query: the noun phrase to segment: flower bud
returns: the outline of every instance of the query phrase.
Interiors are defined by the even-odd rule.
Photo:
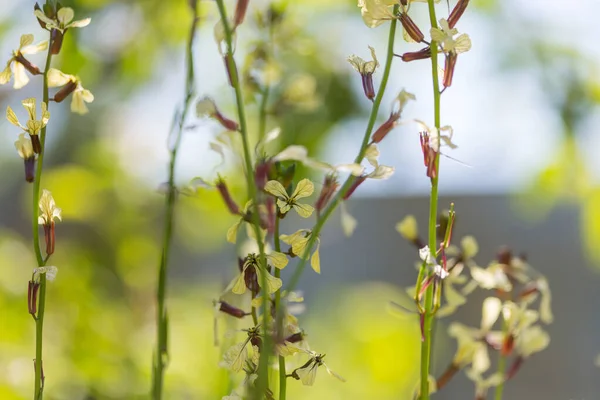
[[[32,146],[34,153],[39,154],[41,154],[42,150],[41,143],[39,137],[39,135],[31,135],[30,133],[30,137],[32,145]]]
[[[255,184],[258,190],[263,190],[266,184],[269,179],[269,173],[273,165],[273,163],[269,160],[264,160],[256,164],[255,170]]]
[[[415,52],[407,52],[401,55],[401,59],[405,62],[409,62],[418,60],[427,59],[431,57],[431,50],[429,46]]]
[[[236,27],[242,24],[244,20],[247,10],[249,4],[249,0],[238,0],[236,6],[234,17],[234,26]]]
[[[55,225],[54,221],[52,221],[48,224],[44,224],[44,229],[46,248],[46,253],[48,256],[54,253],[55,249]]]
[[[304,336],[303,332],[298,332],[291,335],[286,338],[285,339],[286,342],[295,343],[299,342],[303,340],[304,340]]]
[[[448,24],[451,29],[455,27],[456,23],[457,23],[463,14],[469,3],[469,0],[459,0],[453,9],[449,16],[448,20]]]
[[[512,253],[509,248],[505,247],[503,247],[498,253],[496,257],[497,261],[501,264],[508,265],[510,265],[512,258]]]
[[[343,198],[344,201],[348,200],[348,199],[360,185],[361,184],[366,180],[367,176],[363,175],[364,176],[356,177],[354,181],[346,193]]]
[[[37,297],[40,284],[39,283],[32,280],[28,282],[28,310],[30,314],[34,316],[37,312]]]
[[[319,196],[315,204],[315,209],[319,212],[325,207],[339,186],[335,176],[331,175],[326,175],[324,180],[323,187]]]
[[[42,28],[42,29],[46,29],[46,23],[40,19],[38,18],[37,17],[38,22]],[[34,11],[37,10],[43,11],[41,9],[41,8],[37,2],[36,2],[34,6]]]
[[[253,297],[255,297],[259,294],[261,290],[260,286],[258,282],[258,277],[254,266],[249,266],[244,273],[244,278],[246,286],[252,293]]]
[[[452,85],[452,81],[456,63],[457,59],[457,53],[451,52],[446,55],[445,62],[445,66],[443,82],[444,87],[449,87]]]
[[[219,311],[223,312],[229,315],[240,319],[249,314],[240,309],[233,306],[223,301],[219,301]]]
[[[372,74],[363,74],[361,76],[363,88],[364,93],[367,98],[371,100],[375,97],[375,93]]]
[[[414,41],[418,43],[424,40],[424,36],[421,31],[414,21],[410,17],[407,13],[400,13],[400,21],[404,28],[408,34]]]
[[[420,133],[420,141],[421,147],[423,154],[424,160],[424,164],[426,167],[426,175],[432,180],[436,178],[436,157],[437,153],[429,144],[429,136],[425,133]]]
[[[55,55],[59,54],[62,47],[64,33],[56,29],[53,29],[51,33],[51,41],[50,50],[53,55]]]
[[[238,206],[231,196],[226,185],[225,181],[220,178],[217,182],[216,186],[231,214],[238,215],[240,214],[240,210]]]
[[[32,157],[24,160],[24,165],[26,181],[30,183],[34,182],[35,176],[35,158]]]
[[[395,126],[398,118],[393,114],[391,114],[387,121],[382,124],[376,131],[372,136],[372,143],[378,143],[382,141],[387,135]]]
[[[22,65],[25,69],[33,75],[38,75],[42,74],[42,73],[39,68],[33,64],[28,60],[19,52],[14,56],[15,61],[16,61]]]
[[[53,100],[58,103],[62,102],[63,100],[73,92],[74,92],[78,85],[76,81],[74,81],[70,80],[67,84],[62,87],[54,96]]]

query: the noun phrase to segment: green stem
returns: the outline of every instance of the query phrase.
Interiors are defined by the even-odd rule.
[[[434,317],[434,285],[432,284],[427,289],[425,294],[424,315],[424,335],[425,339],[422,343],[421,350],[420,393],[420,400],[429,400],[429,372],[431,359],[432,345],[432,329]],[[436,233],[438,201],[439,161],[439,152],[435,152],[435,171],[434,178],[431,179],[431,186],[429,216],[429,238],[428,242],[430,251],[435,252],[437,247],[436,244],[437,238]],[[434,120],[437,133],[439,136],[440,120],[440,99],[441,95],[439,87],[438,66],[438,47],[436,41],[431,41],[431,59],[434,102]],[[428,0],[430,22],[432,28],[437,28],[437,20],[435,11],[434,0]]]
[[[497,372],[504,376],[505,374],[507,357],[501,353],[499,357],[497,368]],[[503,395],[504,383],[504,379],[495,389],[495,393],[494,400],[502,400]],[[503,320],[503,328],[502,326],[503,337],[507,336],[509,326],[506,320]]]
[[[46,286],[47,282],[45,274],[40,274],[40,284],[38,296],[38,310],[36,322],[36,344],[35,367],[34,400],[41,400],[43,396],[42,372],[43,366],[42,356],[43,350],[43,327],[45,311],[46,295]],[[38,157],[33,186],[32,203],[32,221],[33,245],[38,266],[41,267],[45,265],[46,261],[42,255],[39,243],[38,209],[39,205],[40,189],[45,151],[46,125],[41,130],[40,135],[41,151]],[[45,67],[43,74],[43,101],[49,106],[48,74],[51,64],[52,55],[51,50],[52,40],[50,35]]]
[[[240,129],[242,139],[247,185],[248,198],[252,201],[253,206],[252,215],[252,224],[259,250],[261,277],[260,283],[263,300],[262,304],[263,332],[264,347],[260,355],[258,377],[255,385],[254,398],[261,398],[268,389],[268,366],[272,343],[272,339],[268,331],[269,313],[269,296],[267,288],[267,275],[265,248],[260,225],[260,219],[257,190],[255,186],[251,154],[250,150],[247,123],[245,113],[244,100],[233,52],[233,33],[227,15],[223,0],[216,0],[219,12],[225,33],[225,39],[227,47],[225,56],[227,69],[234,90]]]
[[[157,339],[156,348],[154,352],[153,369],[152,398],[158,400],[163,396],[164,375],[168,360],[168,314],[166,306],[167,274],[173,231],[174,214],[176,197],[175,176],[175,169],[179,147],[181,142],[185,120],[194,96],[194,78],[193,43],[197,27],[198,17],[198,6],[196,1],[191,1],[190,5],[193,11],[192,20],[186,50],[186,77],[183,107],[180,112],[176,112],[173,123],[177,125],[175,139],[170,148],[168,191],[165,204],[165,218],[163,234],[162,252],[158,274],[157,291],[157,305],[156,328]]]
[[[283,313],[280,307],[281,301],[281,293],[282,289],[280,288],[275,294],[275,302],[274,306],[276,311],[277,337],[278,342],[282,342],[283,338],[282,336],[283,332]],[[279,396],[279,400],[286,400],[286,386],[287,382],[285,357],[280,355],[278,359],[279,363],[279,388],[280,392]],[[281,245],[279,237],[280,235],[280,219],[277,215],[274,230],[274,247],[276,252],[281,252]],[[279,268],[275,268],[275,277],[280,278],[281,272]]]
[[[295,271],[286,288],[288,292],[292,291],[297,285],[307,263],[310,254],[323,227],[326,222],[343,198],[353,184],[355,177],[349,176],[329,205],[318,218],[311,232],[312,232],[304,253],[300,259],[299,263]],[[391,20],[388,41],[387,56],[382,79],[378,92],[373,103],[368,123],[359,152],[355,159],[355,163],[361,163],[364,157],[377,117],[379,109],[388,81],[394,54],[393,50],[397,20]],[[398,6],[394,6],[394,13],[397,13]]]
[[[262,94],[262,98],[259,111],[259,131],[258,129],[259,137],[259,142],[263,139],[266,133],[267,111],[268,100],[270,92],[270,86],[265,86]]]

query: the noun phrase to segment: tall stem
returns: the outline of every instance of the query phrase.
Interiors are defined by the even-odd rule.
[[[43,328],[45,311],[47,278],[45,274],[40,274],[40,280],[38,310],[36,322],[36,338],[35,369],[34,400],[41,400],[43,397],[43,385],[42,378],[43,362],[42,358],[43,348]],[[42,255],[39,243],[38,209],[39,205],[39,196],[43,167],[43,163],[45,152],[46,126],[41,129],[40,135],[41,151],[38,157],[33,186],[32,201],[32,221],[33,245],[38,266],[41,267],[45,265],[46,261]],[[43,74],[43,101],[48,107],[49,101],[48,78],[48,74],[51,64],[52,55],[51,50],[52,40],[52,36],[50,35],[45,67]]]
[[[496,386],[494,400],[502,400],[503,395],[504,383],[506,379],[505,373],[506,367],[506,362],[507,360],[505,355],[501,351],[498,361],[497,368],[497,372],[501,374],[505,377],[500,384]],[[507,321],[503,320],[502,330],[503,334],[503,338],[507,336],[509,327]]]
[[[242,139],[247,186],[247,194],[253,205],[252,216],[252,225],[255,235],[259,251],[259,268],[261,272],[261,280],[260,284],[263,298],[262,307],[262,333],[264,344],[260,355],[258,376],[253,394],[253,398],[262,398],[268,387],[268,367],[272,341],[268,331],[269,313],[269,306],[267,286],[267,273],[265,252],[260,223],[260,219],[257,190],[255,186],[247,123],[245,114],[244,99],[233,53],[233,32],[229,22],[223,0],[216,0],[219,12],[225,33],[226,48],[226,64],[230,80],[234,90],[240,129]]]
[[[276,330],[278,343],[283,340],[282,333],[283,335],[283,313],[280,307],[281,301],[281,293],[282,289],[280,288],[275,294],[275,304],[277,329]],[[279,400],[286,400],[286,387],[287,381],[286,370],[285,357],[280,355],[278,358],[279,364],[279,389],[280,391]],[[279,237],[280,227],[280,219],[277,215],[274,230],[274,247],[276,252],[281,252],[281,245]],[[275,271],[275,277],[279,278],[281,273],[280,269],[276,268]]]
[[[425,293],[423,333],[424,337],[421,348],[420,395],[422,400],[429,400],[429,372],[431,359],[432,341],[432,328],[434,317],[433,309],[434,307],[434,285],[429,285]],[[429,235],[428,242],[430,251],[435,252],[436,247],[436,233],[438,201],[439,161],[439,152],[435,152],[435,172],[434,176],[431,180],[431,186],[429,216]],[[440,121],[440,99],[441,95],[439,87],[438,66],[438,45],[435,41],[431,41],[431,60],[434,103],[434,121],[437,134],[439,135]],[[437,28],[437,21],[434,3],[434,0],[428,0],[430,23],[432,28]]]
[[[198,5],[196,0],[190,2],[193,13],[186,50],[186,79],[183,100],[183,108],[175,114],[174,119],[175,138],[169,149],[170,153],[168,189],[165,206],[165,217],[163,233],[162,253],[158,272],[156,330],[157,337],[156,348],[154,352],[153,369],[152,398],[158,400],[162,398],[164,379],[164,374],[168,361],[168,314],[166,306],[167,276],[168,265],[172,241],[174,213],[176,197],[175,176],[175,168],[185,122],[194,94],[194,66],[192,49],[198,21]]]
[[[293,275],[286,287],[287,292],[292,291],[296,287],[303,272],[310,254],[322,229],[326,222],[353,184],[355,177],[350,175],[346,180],[329,205],[318,218],[314,226],[305,250]],[[355,159],[355,163],[361,163],[363,159],[374,127],[381,102],[388,82],[392,61],[394,57],[394,44],[397,20],[391,20],[388,40],[387,55],[382,80],[378,91],[373,103],[367,127],[365,131],[360,149]],[[398,6],[394,6],[394,15],[398,10]]]

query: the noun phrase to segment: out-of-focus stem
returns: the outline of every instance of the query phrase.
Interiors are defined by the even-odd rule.
[[[267,273],[265,252],[260,225],[260,218],[257,192],[255,184],[249,143],[247,123],[245,114],[244,99],[233,53],[232,32],[223,0],[216,0],[219,12],[225,33],[227,63],[230,80],[235,92],[235,97],[240,127],[240,133],[242,138],[247,185],[248,198],[252,201],[253,206],[252,215],[252,224],[259,250],[259,255],[261,275],[261,288],[263,300],[262,305],[262,316],[263,320],[262,327],[264,345],[260,355],[258,376],[253,394],[253,398],[262,398],[268,387],[268,367],[272,341],[268,331],[269,307],[267,284]]]
[[[165,216],[161,257],[158,274],[157,291],[157,305],[156,324],[157,340],[153,358],[152,397],[155,400],[163,399],[164,374],[168,361],[168,314],[166,306],[167,272],[172,241],[174,214],[176,197],[175,176],[175,168],[185,122],[192,101],[194,97],[194,75],[193,44],[198,23],[198,1],[189,2],[192,9],[192,17],[186,50],[186,77],[182,109],[174,115],[174,123],[177,129],[173,143],[169,143],[170,159],[168,173],[168,191],[165,204]]]
[[[326,222],[353,184],[355,177],[350,175],[344,183],[329,205],[318,218],[313,229],[305,250],[293,275],[286,287],[287,292],[294,290],[303,272],[310,254],[322,229]],[[361,163],[364,157],[376,120],[378,112],[387,84],[391,68],[392,60],[394,56],[393,48],[397,21],[391,20],[388,41],[387,56],[381,83],[378,91],[373,103],[369,120],[358,155],[355,159],[355,163]],[[394,15],[398,10],[398,6],[394,6]]]
[[[43,362],[42,358],[43,348],[43,328],[45,311],[46,289],[47,280],[45,274],[40,274],[40,283],[38,299],[38,310],[36,322],[36,338],[35,369],[34,400],[41,400],[43,397],[43,387],[42,378]],[[43,167],[43,163],[45,152],[46,126],[41,129],[40,136],[41,151],[38,156],[36,171],[33,184],[32,203],[32,221],[33,245],[36,256],[37,263],[39,267],[44,266],[47,260],[42,256],[39,241],[38,211],[40,194],[39,196]],[[48,107],[49,96],[48,83],[48,71],[51,65],[52,53],[51,54],[52,35],[50,34],[45,68],[43,74],[43,100]]]
[[[434,285],[430,285],[426,290],[424,304],[424,321],[423,328],[424,340],[421,347],[420,394],[420,400],[429,400],[429,372],[431,359],[432,341],[432,328],[434,317]],[[437,247],[436,242],[437,234],[436,230],[437,222],[438,196],[439,166],[439,152],[435,152],[435,172],[431,181],[430,203],[429,214],[429,238],[428,243],[430,251],[435,252]],[[432,76],[434,103],[434,122],[437,133],[439,136],[440,120],[440,99],[441,95],[439,87],[438,66],[438,45],[435,41],[431,41],[431,54]],[[434,3],[434,0],[428,0],[430,23],[432,28],[437,28],[437,21]]]

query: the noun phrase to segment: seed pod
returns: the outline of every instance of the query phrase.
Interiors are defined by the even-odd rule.
[[[415,52],[407,52],[401,55],[401,59],[405,62],[409,62],[419,60],[427,59],[431,57],[431,50],[429,46]]]
[[[414,41],[418,43],[424,40],[424,36],[421,31],[414,21],[410,17],[407,13],[400,13],[400,21],[404,28],[408,34]]]
[[[451,29],[454,28],[456,24],[459,20],[463,14],[467,7],[469,3],[469,0],[459,0],[453,9],[449,16],[448,20],[448,24]]]
[[[450,87],[452,84],[453,77],[457,60],[457,53],[452,52],[447,54],[445,60],[445,66],[443,82],[444,87]]]

